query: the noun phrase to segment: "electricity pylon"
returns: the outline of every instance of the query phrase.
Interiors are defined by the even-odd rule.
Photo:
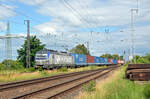
[[[10,24],[8,20],[7,25],[7,31],[5,36],[0,36],[0,40],[1,39],[5,40],[5,54],[6,60],[13,60],[12,59],[12,43],[11,39],[14,38],[26,38],[23,36],[11,35],[10,30]],[[7,69],[10,65],[9,61],[8,61],[6,65],[7,67]]]

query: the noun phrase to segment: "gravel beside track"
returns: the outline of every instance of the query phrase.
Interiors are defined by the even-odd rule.
[[[104,72],[109,71],[106,69],[99,69],[95,70],[91,70],[82,72],[78,72],[67,74],[61,75],[50,77],[43,78],[39,79],[30,80],[23,82],[24,81],[19,82],[4,84],[5,85],[0,85],[0,87],[2,86],[4,87],[0,88],[0,99],[16,99],[21,98],[30,99],[44,99],[48,98],[53,97],[59,93],[64,92],[62,91],[69,90],[71,87],[75,86],[74,87],[81,84],[87,82],[90,78],[90,80],[96,77],[101,75],[102,71]],[[112,68],[108,70],[110,70],[114,67],[109,67]]]

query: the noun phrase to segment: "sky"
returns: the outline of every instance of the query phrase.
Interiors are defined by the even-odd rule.
[[[0,36],[4,36],[6,33],[6,26],[8,19],[10,23],[10,31],[11,35],[24,36],[26,35],[26,24],[24,24],[24,20],[30,20],[30,25],[31,35],[36,35],[44,45],[45,43],[47,48],[62,51],[73,48],[78,44],[89,42],[89,47],[91,54],[95,56],[99,56],[105,53],[107,53],[123,55],[123,51],[127,52],[126,53],[126,57],[130,53],[131,49],[131,9],[139,9],[137,14],[135,10],[133,13],[133,23],[134,30],[133,34],[134,39],[135,53],[137,55],[144,55],[150,52],[149,39],[150,35],[149,30],[150,32],[150,0],[134,0],[0,0]],[[19,49],[24,42],[24,38],[12,38],[12,54],[14,60],[17,56],[17,49]],[[1,62],[5,57],[5,40],[0,38],[0,52]]]

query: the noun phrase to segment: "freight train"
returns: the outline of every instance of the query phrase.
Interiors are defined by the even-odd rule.
[[[110,59],[101,57],[91,56],[81,54],[77,54],[64,52],[60,52],[52,50],[41,50],[37,52],[35,58],[35,68],[37,68],[41,67],[46,69],[50,69],[64,67],[71,67],[69,68],[75,67],[79,67],[91,65],[113,65],[118,63],[118,61],[114,59]]]

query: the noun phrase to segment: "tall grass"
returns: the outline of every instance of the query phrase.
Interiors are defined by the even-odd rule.
[[[63,67],[57,70],[61,71],[59,72],[68,72],[68,68],[67,67]]]
[[[38,70],[36,70],[33,68],[32,67],[28,69],[25,68],[16,70],[0,70],[0,82],[8,82],[22,80],[32,79],[42,77],[53,76],[55,75],[67,73],[74,72],[89,70],[93,69],[102,68],[102,67],[95,66],[91,67],[93,66],[87,66],[89,67],[74,68],[73,69],[67,68],[66,67],[56,70],[44,70],[41,68]]]
[[[92,92],[96,90],[96,82],[93,80],[91,81],[87,84],[83,85],[83,89],[88,92]]]
[[[104,80],[97,83],[96,86],[96,91],[91,93],[86,92],[82,92],[79,96],[76,97],[76,99],[150,99],[150,85],[145,85],[145,84],[143,85],[136,83],[133,82],[124,78],[125,72],[126,67],[123,67],[122,69],[115,72],[109,77]]]

